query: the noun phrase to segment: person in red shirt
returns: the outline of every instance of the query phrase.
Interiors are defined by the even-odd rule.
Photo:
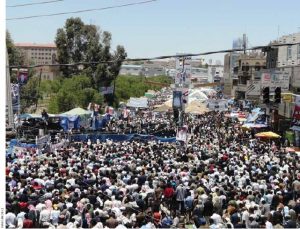
[[[23,228],[33,228],[34,224],[33,226],[33,221],[32,220],[28,218],[28,214],[26,214],[24,215],[25,219],[23,221]]]
[[[34,190],[38,190],[42,189],[42,187],[39,183],[35,182],[34,183],[32,186]]]
[[[160,212],[154,212],[153,216],[154,220],[155,227],[156,226],[158,226],[161,220],[161,216]]]
[[[175,192],[170,182],[169,181],[165,189],[164,190],[164,196],[166,200],[168,207],[171,207],[172,202],[172,198],[173,198]]]

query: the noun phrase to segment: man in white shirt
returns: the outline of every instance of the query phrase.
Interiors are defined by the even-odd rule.
[[[14,213],[10,212],[9,211],[6,215],[5,219],[6,221],[6,225],[7,227],[11,227],[16,225],[16,215]]]
[[[43,207],[41,212],[40,215],[40,221],[39,219],[40,226],[43,226],[48,224],[49,222],[50,224],[50,212],[47,208],[46,210],[46,207]]]

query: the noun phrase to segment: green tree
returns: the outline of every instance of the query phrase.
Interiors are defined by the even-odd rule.
[[[38,77],[34,77],[35,70],[33,69],[29,69],[28,72],[28,76],[29,80],[28,80],[27,84],[20,87],[20,94],[21,112],[27,112],[31,106],[33,111],[34,109],[32,106],[36,104],[41,94],[38,90]],[[12,38],[9,32],[7,30],[6,32],[6,46],[8,54],[9,65],[12,66],[21,66],[25,64],[25,58],[24,56],[19,49],[15,46]],[[17,83],[17,72],[19,71],[12,71],[12,68],[10,68],[11,79],[11,83]]]
[[[109,86],[119,73],[122,62],[127,57],[124,47],[118,45],[116,49],[112,54],[111,49],[111,34],[105,31],[101,31],[97,26],[84,24],[80,18],[70,18],[66,20],[64,27],[57,30],[55,41],[58,51],[58,55],[57,60],[60,64],[65,63],[92,62],[109,62],[113,61],[113,63],[86,64],[83,73],[92,78],[92,87],[98,91],[100,86]],[[76,66],[62,66],[61,71],[66,78],[79,74],[80,72]]]
[[[164,86],[158,85],[147,84],[146,81],[150,81],[160,83],[171,84],[173,80],[169,77],[165,76],[160,76],[150,77],[146,78],[141,76],[132,76],[124,75],[117,77],[116,84],[116,101],[120,102],[124,102],[130,98],[131,97],[138,97],[142,96],[149,90],[159,90]]]
[[[24,112],[30,112],[34,110],[35,110],[35,106],[38,100],[41,96],[41,91],[39,90],[37,90],[39,81],[37,76],[33,76],[31,77],[30,77],[27,83],[20,88],[20,96],[21,110],[22,114]]]
[[[98,104],[103,104],[103,96],[96,90],[92,88],[92,82],[91,78],[84,75],[79,75],[72,78],[68,78],[56,80],[44,84],[42,87],[49,91],[47,92],[52,95],[49,104],[48,109],[50,113],[60,113],[74,108],[80,106],[78,107],[86,108],[91,101]]]
[[[11,37],[10,33],[7,30],[6,32],[6,46],[8,54],[9,64],[11,66],[23,65],[24,63],[24,57],[22,53],[15,47],[13,40]]]

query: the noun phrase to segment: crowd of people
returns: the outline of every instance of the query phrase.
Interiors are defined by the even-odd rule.
[[[7,228],[124,228],[208,228],[212,229],[223,228],[300,228],[300,161],[296,153],[286,151],[278,142],[257,140],[248,132],[241,129],[238,121],[226,116],[224,112],[212,111],[201,115],[190,117],[186,122],[190,134],[187,141],[174,143],[149,141],[99,142],[70,142],[69,146],[49,152],[44,152],[34,149],[19,149],[6,156],[6,213],[5,220]],[[162,115],[161,121],[150,120],[155,124],[162,122],[171,123],[173,118]],[[152,123],[148,120],[140,127],[142,133]],[[118,127],[121,122],[115,121],[114,126]]]

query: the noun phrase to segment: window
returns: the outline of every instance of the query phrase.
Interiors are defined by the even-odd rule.
[[[291,59],[292,57],[292,46],[291,45],[287,47],[287,59]]]

